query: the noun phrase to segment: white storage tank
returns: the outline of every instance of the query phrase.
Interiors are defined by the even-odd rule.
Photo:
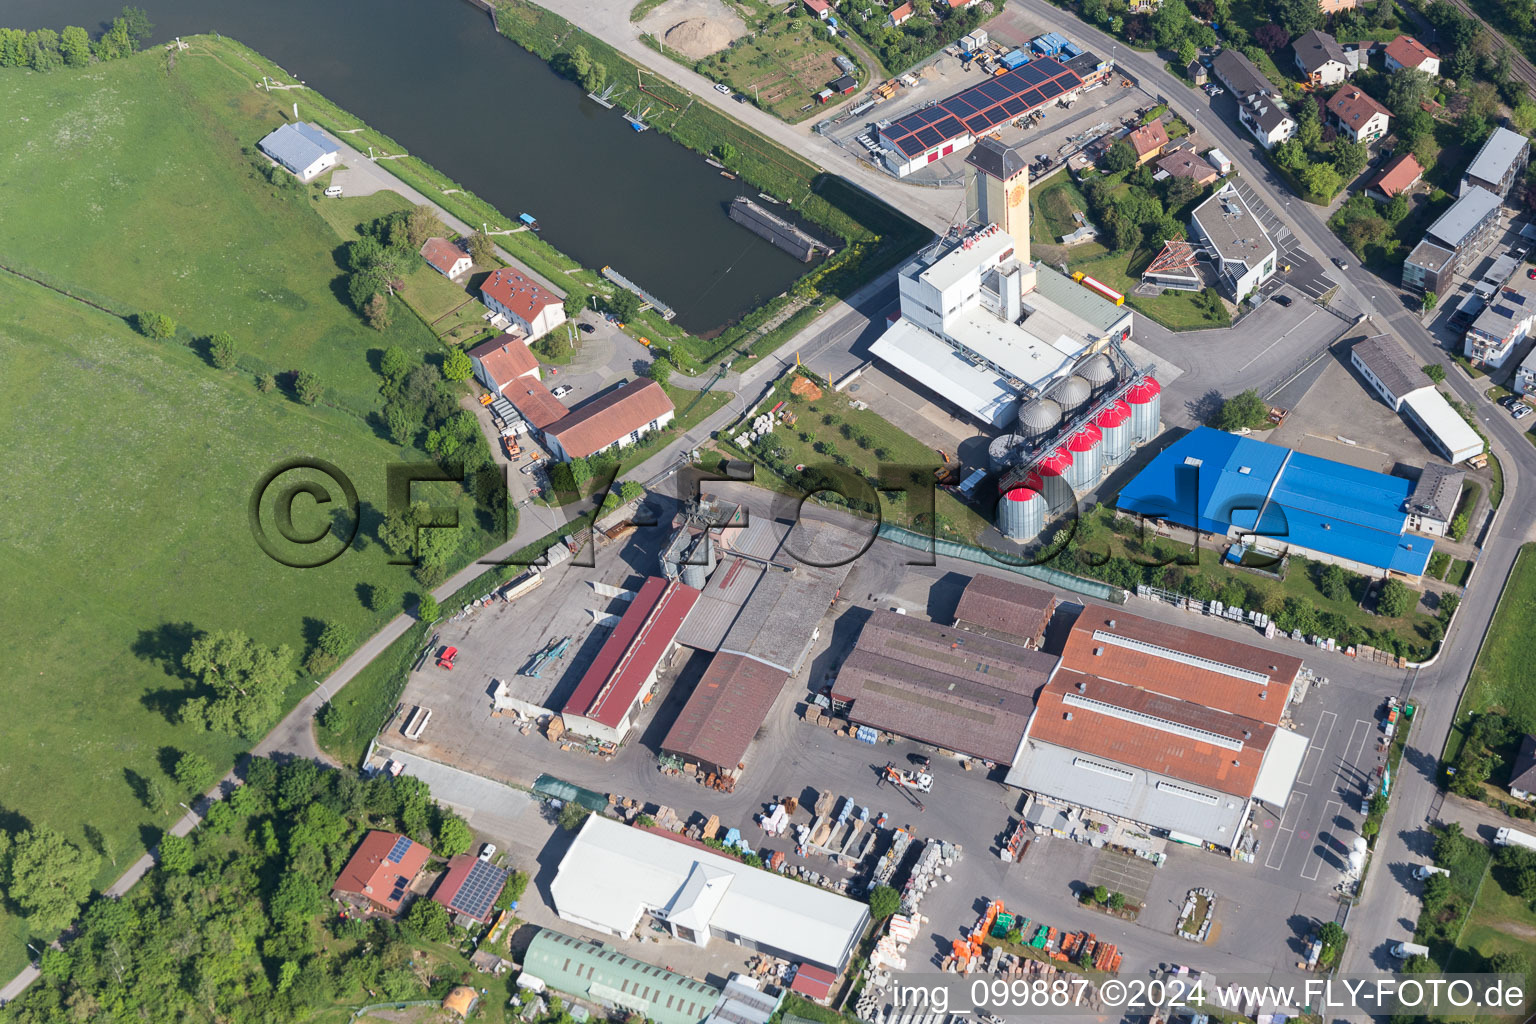
[[[1062,417],[1062,409],[1056,402],[1048,398],[1040,398],[1022,405],[1019,414],[1019,427],[1021,435],[1031,439],[1041,437],[1053,430],[1060,424]]]
[[[1060,407],[1064,415],[1070,417],[1080,412],[1087,404],[1091,397],[1092,389],[1087,381],[1075,374],[1068,377],[1051,390],[1050,396]]]
[[[1075,373],[1087,381],[1095,393],[1112,384],[1116,376],[1115,371],[1107,355],[1102,352],[1091,356],[1075,369]]]
[[[1073,462],[1064,476],[1076,494],[1090,489],[1098,480],[1102,470],[1102,433],[1090,422],[1074,432],[1067,442],[1066,447],[1072,454]]]
[[[1101,431],[1103,438],[1103,460],[1106,468],[1118,466],[1128,458],[1132,449],[1131,440],[1132,428],[1131,424],[1132,412],[1126,402],[1117,399],[1102,409],[1094,419],[1094,423]]]
[[[1004,434],[992,440],[988,447],[988,456],[990,471],[994,473],[1000,473],[1008,467],[1018,457],[1019,451],[1025,441],[1024,437],[1016,434]]]
[[[1132,445],[1146,444],[1157,434],[1160,421],[1160,385],[1151,375],[1142,378],[1126,393],[1125,400],[1131,410]]]
[[[1044,525],[1046,500],[1040,493],[1026,486],[1016,486],[999,497],[997,520],[998,529],[1006,539],[1021,542],[1031,540],[1038,536]]]
[[[710,535],[705,532],[694,546],[694,550],[685,557],[686,561],[681,567],[680,578],[684,585],[700,590],[705,587],[708,577],[714,566],[714,552]],[[696,562],[702,564],[690,564]]]

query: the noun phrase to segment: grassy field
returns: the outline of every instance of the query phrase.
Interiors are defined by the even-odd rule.
[[[1085,261],[1069,261],[1069,268],[1092,276],[1125,294],[1128,302],[1134,309],[1149,316],[1171,330],[1197,330],[1230,327],[1231,320],[1225,306],[1219,303],[1209,307],[1202,305],[1197,297],[1200,293],[1173,291],[1153,297],[1134,295],[1131,291],[1139,281],[1139,276],[1131,276],[1130,266],[1146,266],[1154,254],[1135,251],[1109,254]]]
[[[1031,220],[1031,241],[1047,244],[1060,245],[1062,236],[1077,230],[1079,226],[1073,216],[1074,211],[1086,214],[1088,203],[1069,176],[1063,175],[1039,190],[1030,192]]]
[[[750,38],[700,61],[696,65],[700,72],[747,96],[762,109],[791,124],[823,114],[848,98],[837,94],[825,104],[817,103],[814,95],[843,74],[833,60],[842,53],[830,41],[821,22],[811,17],[782,18],[778,5]],[[868,70],[861,70],[858,76],[861,85],[868,82]],[[676,52],[668,49],[667,54],[676,59]]]
[[[1517,557],[1501,596],[1488,632],[1465,689],[1450,743],[1459,749],[1462,737],[1458,735],[1469,714],[1485,711],[1516,711],[1536,706],[1536,668],[1522,639],[1528,624],[1536,620],[1536,548],[1527,543]]]
[[[383,467],[403,455],[365,420],[380,404],[372,361],[386,344],[424,355],[441,350],[429,329],[400,307],[388,332],[373,332],[345,305],[337,247],[388,200],[316,201],[258,177],[241,150],[281,120],[281,106],[224,63],[219,45],[198,40],[168,75],[161,52],[56,75],[0,72],[0,107],[29,113],[12,121],[0,163],[0,251],[18,271],[116,312],[166,311],[184,324],[175,340],[151,341],[134,334],[122,319],[8,274],[0,275],[0,385],[6,430],[4,550],[8,584],[0,601],[8,624],[6,757],[0,765],[0,804],[11,816],[6,827],[45,822],[82,843],[85,823],[101,830],[112,850],[97,881],[114,879],[170,819],[149,813],[140,799],[148,780],[179,792],[165,773],[180,751],[197,751],[226,768],[243,743],[173,722],[187,686],[176,665],[194,630],[233,628],[302,654],[324,623],[340,622],[364,638],[400,609],[372,610],[375,585],[402,594],[416,589],[403,567],[391,567],[371,535],[384,497]],[[252,537],[246,505],[261,475],[286,460],[313,456],[333,462],[356,483],[364,514],[358,549],[308,571],[282,567],[264,555]],[[328,389],[321,405],[305,408],[279,390],[262,394],[252,374],[295,367],[316,371]],[[194,337],[220,330],[232,332],[241,350],[239,369],[217,372],[203,358]],[[24,963],[24,922],[0,916],[0,974]],[[459,565],[489,544],[465,504]],[[300,502],[294,520],[300,533],[323,522]]]

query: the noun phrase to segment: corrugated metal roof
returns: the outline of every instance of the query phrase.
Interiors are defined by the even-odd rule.
[[[679,582],[652,576],[645,582],[593,660],[564,707],[563,715],[586,718],[612,728],[617,727],[640,694],[642,688],[671,644],[698,596],[698,591]]]
[[[766,571],[762,565],[737,558],[726,558],[720,562],[704,588],[678,635],[678,643],[701,650],[716,652]]]
[[[979,574],[972,578],[963,591],[954,616],[956,624],[983,635],[1002,634],[1002,638],[1020,642],[1038,640],[1049,622],[1055,607],[1055,596],[1045,591],[991,575]]]
[[[268,155],[296,173],[303,171],[326,154],[336,152],[338,148],[317,129],[305,122],[297,122],[282,125],[259,141],[259,148]]]
[[[1106,332],[1130,314],[1128,308],[1120,307],[1078,284],[1054,268],[1042,263],[1036,263],[1037,276],[1036,290],[1047,299],[1084,320],[1101,332]]]
[[[1422,387],[1430,386],[1432,382],[1418,362],[1394,336],[1384,334],[1363,339],[1354,345],[1352,353],[1381,383],[1392,395],[1399,399]]]
[[[715,656],[661,743],[661,750],[720,769],[730,770],[743,761],[748,747],[767,717],[787,678],[784,670],[739,654],[721,653]]]
[[[711,1013],[721,994],[717,987],[629,957],[598,943],[572,937],[547,929],[540,929],[531,941],[524,958],[523,971],[545,982],[550,988],[581,999],[633,1009],[659,1024],[697,1024]]]

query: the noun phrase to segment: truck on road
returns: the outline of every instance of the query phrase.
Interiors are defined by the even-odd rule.
[[[1399,942],[1391,948],[1392,955],[1399,959],[1407,959],[1413,956],[1428,956],[1429,950],[1427,946],[1412,942]]]
[[[1497,829],[1494,840],[1494,846],[1519,846],[1531,849],[1536,849],[1536,837],[1507,827]]]

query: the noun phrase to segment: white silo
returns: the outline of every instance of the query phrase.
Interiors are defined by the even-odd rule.
[[[1137,445],[1146,443],[1156,436],[1160,419],[1160,385],[1151,375],[1142,378],[1126,393],[1125,400],[1131,409],[1132,443]]]
[[[1040,493],[1026,486],[1018,486],[1009,490],[999,498],[997,521],[998,529],[1006,539],[1021,542],[1031,540],[1038,536],[1044,525],[1046,499]]]
[[[990,472],[1000,473],[1016,460],[1020,450],[1026,439],[1018,434],[1005,434],[993,439],[988,446],[988,456]]]
[[[1024,404],[1019,411],[1019,431],[1025,438],[1034,439],[1046,435],[1060,424],[1062,417],[1062,409],[1056,402],[1048,398],[1041,398]]]
[[[701,590],[705,587],[709,575],[715,566],[712,540],[707,532],[700,535],[692,550],[686,557],[681,567],[680,578],[684,585]]]
[[[1130,407],[1122,400],[1117,399],[1102,409],[1093,421],[1103,434],[1103,460],[1106,467],[1115,467],[1124,462],[1131,452],[1132,414]]]
[[[1070,417],[1080,412],[1090,400],[1092,389],[1086,380],[1074,374],[1059,383],[1051,390],[1050,395],[1061,408],[1065,417]]]
[[[1075,493],[1080,493],[1091,488],[1098,480],[1102,470],[1102,434],[1097,427],[1090,423],[1080,428],[1067,440],[1066,447],[1072,454],[1072,463],[1065,474],[1067,481]]]

